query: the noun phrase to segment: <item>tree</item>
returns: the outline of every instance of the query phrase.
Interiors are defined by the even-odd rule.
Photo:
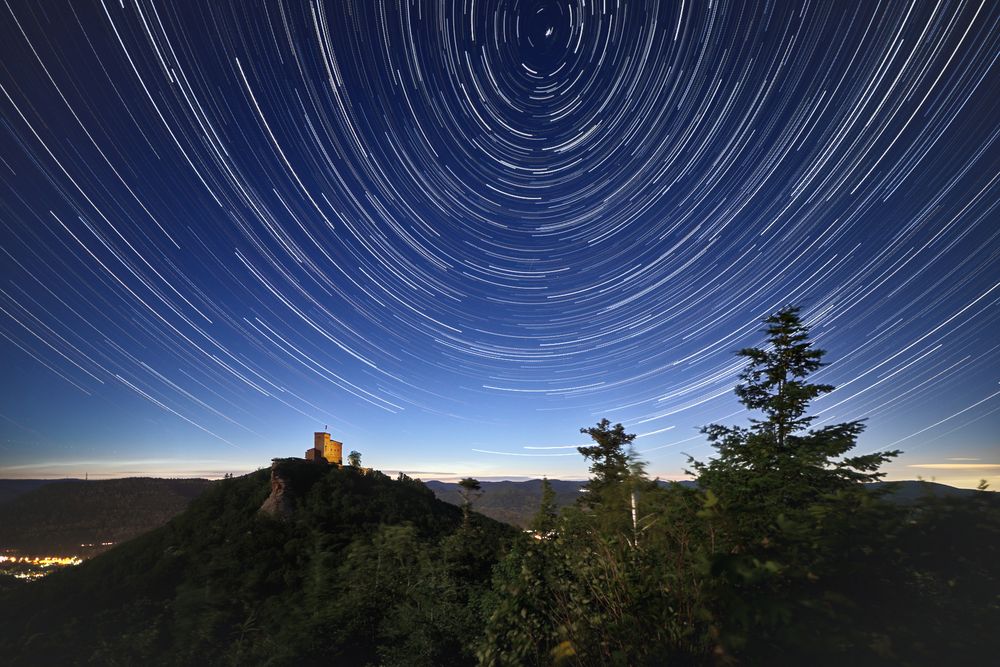
[[[564,508],[550,540],[520,539],[494,571],[494,595],[478,655],[481,665],[662,665],[930,664],[940,662],[984,663],[998,651],[992,628],[998,625],[996,561],[1000,558],[1000,500],[982,490],[969,499],[928,499],[910,506],[882,501],[866,482],[881,478],[880,466],[899,452],[849,457],[864,424],[854,421],[813,429],[808,404],[833,388],[808,380],[822,365],[823,352],[814,348],[797,309],[787,308],[766,319],[766,344],[739,352],[748,362],[735,393],[756,416],[746,427],[711,425],[704,429],[717,454],[706,463],[692,462],[699,475],[697,488],[649,483],[629,446],[633,437],[604,420],[587,432],[596,444],[578,449],[592,463],[589,502]],[[536,521],[545,520],[545,499]]]
[[[846,489],[859,482],[875,481],[885,474],[877,471],[881,465],[900,453],[893,451],[844,458],[845,454],[856,445],[858,436],[864,429],[863,421],[853,421],[807,430],[815,417],[805,415],[810,401],[833,390],[832,385],[809,383],[807,377],[824,365],[821,360],[825,352],[812,347],[807,326],[802,323],[798,308],[788,307],[765,319],[767,346],[740,350],[737,355],[750,359],[734,392],[748,409],[763,412],[765,419],[752,419],[749,427],[734,427],[712,424],[702,429],[719,455],[707,463],[691,460],[701,486],[712,491],[721,498],[760,513],[762,502],[775,511],[759,518],[773,521],[777,512],[803,506],[827,494]]]
[[[468,528],[469,516],[473,502],[482,495],[481,485],[478,480],[470,477],[462,479],[459,483],[459,493],[463,500],[462,508],[463,512],[463,526]]]
[[[593,475],[586,487],[587,492],[579,502],[595,511],[594,518],[602,524],[601,529],[615,533],[626,529],[632,534],[628,541],[634,549],[638,543],[638,520],[637,491],[651,485],[645,474],[645,462],[639,459],[631,444],[637,435],[626,433],[623,425],[619,423],[612,427],[605,417],[594,427],[582,428],[581,433],[589,434],[595,442],[593,446],[579,447],[578,451],[586,458],[592,461],[590,471]]]
[[[836,616],[833,605],[863,572],[868,555],[878,551],[881,512],[862,483],[880,479],[880,466],[900,453],[895,451],[848,457],[865,425],[860,420],[809,429],[815,418],[806,414],[810,401],[833,390],[833,386],[808,382],[808,376],[822,367],[823,350],[813,348],[797,308],[787,307],[765,319],[767,342],[763,347],[743,349],[737,354],[750,360],[734,390],[744,407],[764,414],[745,427],[712,424],[702,429],[718,454],[706,464],[690,459],[705,499],[700,513],[711,536],[704,557],[710,600],[704,615],[713,619],[713,633],[720,638],[717,652],[739,651],[751,662],[770,663],[773,650],[811,652],[840,650],[835,646],[863,643],[855,633],[852,616],[843,610]],[[826,596],[826,605],[815,605],[815,600]]]
[[[351,467],[357,468],[361,468],[361,453],[353,449],[348,456],[348,462]]]
[[[541,488],[541,498],[538,510],[531,522],[530,528],[537,533],[545,534],[551,531],[555,528],[557,517],[557,509],[555,501],[555,492],[547,478],[543,478]]]
[[[567,507],[558,517],[556,530],[546,529],[557,520],[548,480],[543,481],[543,498],[531,528],[548,533],[545,540],[524,539],[513,548],[504,562],[493,571],[497,602],[489,618],[479,656],[481,665],[616,665],[709,664],[698,642],[701,635],[689,587],[701,577],[687,576],[690,546],[674,537],[685,522],[676,520],[691,505],[673,501],[676,493],[659,488],[645,478],[644,465],[628,446],[634,438],[620,423],[613,428],[605,418],[592,429],[581,429],[592,436],[596,445],[579,448],[592,463],[589,491],[580,505]]]
[[[620,422],[612,428],[608,419],[604,418],[594,427],[581,428],[580,432],[588,435],[595,441],[594,445],[577,448],[579,453],[592,462],[589,469],[592,476],[586,487],[593,498],[599,496],[603,490],[625,481],[630,476],[630,463],[633,458],[630,447],[636,436],[625,432],[624,426]]]

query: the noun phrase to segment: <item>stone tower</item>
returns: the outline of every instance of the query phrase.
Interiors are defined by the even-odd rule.
[[[307,458],[312,458],[318,455],[325,459],[329,464],[338,465],[343,465],[342,454],[343,446],[342,442],[330,439],[330,433],[324,432],[314,432],[314,446],[312,451],[307,453]],[[313,452],[313,457],[308,455]]]

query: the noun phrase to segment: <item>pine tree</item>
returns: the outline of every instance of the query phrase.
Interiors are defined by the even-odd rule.
[[[760,519],[773,520],[780,511],[801,508],[825,495],[850,488],[861,482],[875,481],[885,474],[877,471],[883,464],[900,453],[893,451],[850,457],[843,456],[857,445],[857,436],[865,429],[861,420],[808,429],[815,418],[806,414],[810,401],[833,390],[833,386],[808,382],[808,376],[824,365],[821,361],[824,351],[811,347],[808,327],[802,323],[798,308],[788,307],[766,319],[767,346],[743,349],[737,354],[750,360],[734,392],[748,409],[763,412],[764,419],[752,419],[749,427],[710,425],[702,429],[719,455],[707,463],[691,460],[700,485],[731,504],[740,504],[759,513],[768,508]]]
[[[555,501],[555,492],[547,478],[543,478],[541,488],[541,497],[538,510],[531,522],[530,528],[535,532],[543,535],[551,531],[555,528],[557,517],[557,509]]]
[[[589,499],[598,499],[605,490],[619,485],[630,477],[630,466],[631,444],[636,436],[625,432],[623,425],[619,423],[611,428],[609,419],[604,418],[595,427],[581,428],[580,432],[588,435],[595,441],[594,445],[577,448],[579,453],[592,462],[589,469],[592,476],[586,487]]]
[[[797,308],[788,307],[765,319],[766,345],[738,352],[749,361],[734,392],[746,408],[763,413],[746,427],[712,424],[703,429],[718,455],[706,463],[691,461],[705,498],[702,513],[710,538],[706,555],[709,608],[721,652],[740,651],[750,662],[771,663],[776,652],[800,651],[805,656],[860,642],[848,614],[834,617],[831,604],[815,606],[816,598],[840,595],[871,566],[866,554],[878,552],[882,513],[864,484],[884,476],[878,469],[900,452],[892,451],[848,457],[865,425],[858,420],[814,428],[807,411],[811,401],[833,390],[833,386],[809,382],[809,376],[822,367],[823,351],[813,347]]]
[[[459,483],[459,493],[463,500],[462,506],[463,516],[463,527],[468,527],[471,509],[474,502],[482,495],[481,483],[473,477],[463,478]]]

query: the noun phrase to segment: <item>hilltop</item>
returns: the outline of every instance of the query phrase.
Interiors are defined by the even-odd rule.
[[[448,664],[471,662],[471,643],[484,622],[481,601],[488,592],[491,569],[514,530],[477,514],[465,525],[461,509],[440,501],[421,483],[402,476],[395,481],[380,473],[287,459],[275,461],[273,469],[213,483],[188,509],[163,526],[71,569],[0,596],[0,654],[14,664],[231,664]],[[277,487],[287,512],[270,515],[259,511]]]

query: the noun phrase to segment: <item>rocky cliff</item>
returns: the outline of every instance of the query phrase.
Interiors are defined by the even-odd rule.
[[[280,520],[286,520],[290,518],[294,509],[294,497],[289,478],[283,474],[281,460],[274,459],[271,466],[270,494],[261,506],[259,512]]]

